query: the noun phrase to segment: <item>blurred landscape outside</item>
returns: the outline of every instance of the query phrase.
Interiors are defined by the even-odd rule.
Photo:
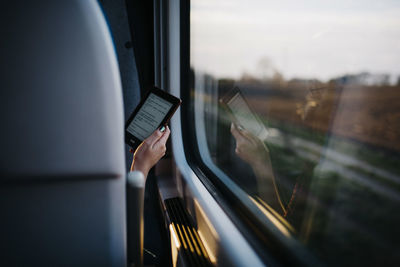
[[[218,101],[234,87],[238,87],[252,111],[268,129],[268,136],[263,142],[268,149],[274,174],[277,180],[282,202],[288,203],[287,212],[276,211],[288,224],[292,236],[323,265],[357,265],[374,266],[384,263],[388,266],[399,266],[400,233],[397,229],[400,222],[400,37],[400,3],[393,1],[333,1],[305,1],[246,1],[193,1],[191,16],[191,49],[192,85],[195,91],[195,101],[201,103],[194,112],[204,112],[207,147],[214,164],[228,175],[241,188],[260,203],[269,207],[268,200],[256,197],[260,189],[256,175],[249,164],[240,159],[235,152],[235,141],[230,131],[232,121]]]

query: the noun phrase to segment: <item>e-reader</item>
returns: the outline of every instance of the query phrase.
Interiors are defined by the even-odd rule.
[[[127,121],[125,127],[125,142],[135,150],[139,145],[157,129],[162,126],[167,124],[169,120],[180,105],[182,100],[158,88],[153,87],[141,101]]]
[[[253,112],[238,87],[234,87],[220,99],[220,103],[223,105],[230,115],[233,122],[239,126],[245,129],[262,140],[266,139],[268,135],[268,131],[264,125],[255,112]]]

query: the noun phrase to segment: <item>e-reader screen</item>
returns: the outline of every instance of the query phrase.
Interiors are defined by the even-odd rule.
[[[262,140],[265,140],[269,134],[267,129],[265,126],[255,113],[253,112],[241,93],[238,87],[234,87],[223,96],[220,101],[223,105],[228,111],[233,121],[234,122],[248,131]]]
[[[142,140],[146,139],[149,136],[157,129],[165,117],[172,107],[173,103],[169,102],[161,97],[154,94],[155,93],[150,93],[150,94],[133,119],[127,127],[127,131],[136,137]]]
[[[251,111],[244,99],[243,99],[239,93],[236,93],[227,103],[227,104],[240,125],[255,135],[258,136],[264,131],[264,127],[260,124],[255,116]]]

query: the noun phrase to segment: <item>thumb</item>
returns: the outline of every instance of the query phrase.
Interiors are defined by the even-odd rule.
[[[160,129],[156,129],[149,137],[144,140],[144,142],[151,146],[152,146],[160,139],[163,134]]]

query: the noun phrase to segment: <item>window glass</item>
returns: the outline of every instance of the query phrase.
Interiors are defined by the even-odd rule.
[[[191,61],[191,85],[194,92],[195,129],[201,158],[223,183],[245,203],[249,210],[269,227],[275,228],[285,239],[296,243],[314,260],[330,265],[362,265],[375,266],[381,263],[399,266],[400,179],[400,2],[391,0],[373,1],[319,1],[315,0],[299,1],[208,1],[196,0],[191,3],[190,51]]]

